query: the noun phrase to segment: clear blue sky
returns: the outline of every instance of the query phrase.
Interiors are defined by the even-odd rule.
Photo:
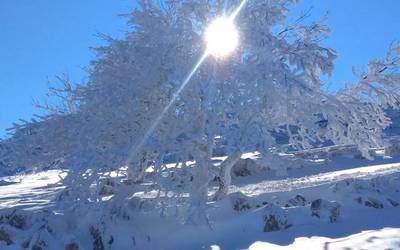
[[[86,75],[81,69],[93,56],[88,47],[103,44],[95,35],[98,31],[117,37],[122,37],[127,27],[124,19],[117,14],[128,13],[136,3],[132,0],[0,0],[0,138],[5,135],[5,129],[20,118],[28,120],[34,114],[40,111],[32,107],[32,99],[44,100],[47,86],[47,79],[54,79],[54,74],[67,73],[73,81],[84,81]],[[324,43],[338,51],[339,57],[336,62],[335,76],[329,80],[329,88],[333,90],[337,89],[343,81],[352,79],[351,68],[354,64],[358,69],[371,58],[382,56],[391,41],[400,39],[400,0],[303,0],[294,13],[296,15],[314,5],[312,18],[318,18],[329,12],[328,24],[332,30],[331,37]]]

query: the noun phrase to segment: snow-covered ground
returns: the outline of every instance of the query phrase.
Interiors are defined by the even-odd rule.
[[[54,187],[53,184],[57,183],[60,179],[59,175],[61,171],[51,170],[46,172],[42,172],[35,174],[31,174],[23,176],[17,176],[0,178],[0,209],[22,207],[29,209],[39,209],[50,205],[51,198],[53,198],[54,193],[62,187]]]
[[[365,231],[355,234],[350,235],[345,237],[332,239],[333,238],[315,236],[311,237],[302,237],[296,238],[294,242],[287,246],[282,246],[266,242],[256,242],[250,246],[250,250],[268,250],[291,249],[295,250],[302,249],[350,249],[354,250],[371,249],[400,249],[400,228],[384,228],[379,230],[373,230]]]
[[[210,224],[190,225],[183,225],[175,218],[162,218],[153,214],[144,214],[133,219],[134,222],[118,223],[109,230],[114,233],[112,248],[109,244],[106,249],[250,249],[254,250],[267,249],[353,249],[400,249],[400,206],[391,205],[390,200],[400,201],[400,159],[378,159],[373,162],[343,157],[328,163],[323,163],[289,171],[288,176],[278,178],[268,172],[261,176],[239,177],[234,180],[234,184],[230,189],[230,193],[241,192],[247,196],[252,207],[245,211],[234,211],[229,199],[209,204],[208,212]],[[60,172],[55,170],[22,176],[0,178],[0,211],[21,208],[30,211],[52,207],[50,201],[63,188],[54,184],[58,182]],[[273,232],[263,232],[265,209],[263,205],[268,203],[283,207],[287,213],[291,226],[285,230]],[[340,217],[335,224],[323,217],[319,218],[311,215],[310,202],[319,198],[339,202],[341,206]],[[287,207],[288,200],[299,194],[306,199],[305,204]],[[84,246],[85,237],[90,239],[90,234],[71,231],[75,240]],[[363,203],[369,199],[383,203],[382,208],[374,208]],[[7,246],[0,241],[0,249],[21,249],[13,245]],[[57,243],[48,244],[48,249],[57,249]]]
[[[351,178],[372,178],[377,176],[393,174],[400,171],[400,163],[391,163],[389,164],[374,165],[335,171],[331,171],[323,173],[295,178],[287,178],[279,180],[267,180],[259,182],[255,184],[250,184],[242,186],[233,186],[231,192],[240,191],[250,196],[260,195],[264,193],[281,192],[293,191],[311,187],[334,183]]]

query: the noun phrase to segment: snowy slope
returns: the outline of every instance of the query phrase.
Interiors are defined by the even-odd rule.
[[[56,187],[52,186],[60,180],[59,176],[60,172],[56,170],[50,170],[50,171],[22,176],[6,177],[0,178],[0,209],[22,207],[33,209],[39,209],[51,205],[49,202],[53,197],[54,193],[62,187]]]
[[[400,201],[399,191],[400,167],[399,159],[367,161],[344,158],[336,161],[316,166],[307,166],[300,170],[289,171],[288,176],[278,179],[267,173],[263,176],[237,178],[230,190],[232,193],[239,191],[247,195],[252,203],[252,208],[245,211],[234,211],[229,199],[210,203],[207,212],[209,216],[210,226],[205,223],[197,225],[182,225],[177,218],[161,217],[154,213],[134,214],[131,221],[121,221],[111,225],[108,230],[113,236],[113,245],[107,245],[105,249],[270,249],[400,249],[400,207],[391,206],[386,199],[388,198]],[[45,172],[17,177],[0,178],[0,210],[5,212],[18,207],[30,211],[41,211],[45,208],[51,208],[50,200],[63,188],[54,184],[58,181],[60,172],[52,170]],[[90,216],[75,218],[74,226],[69,229],[70,220],[65,226],[58,218],[48,222],[57,233],[52,233],[45,237],[55,239],[48,242],[48,249],[62,249],[63,245],[73,238],[84,249],[90,249],[91,237],[87,231],[91,216],[95,217],[96,211],[90,211]],[[308,201],[304,205],[288,207],[284,209],[288,214],[292,226],[285,230],[274,232],[263,232],[265,209],[262,204],[275,204],[283,208],[288,200],[299,193]],[[342,210],[338,222],[332,223],[323,218],[312,217],[309,202],[319,198],[340,202]],[[355,201],[358,196],[364,199],[371,197],[384,203],[384,209],[368,207]],[[20,241],[29,234],[15,230],[19,234],[12,235],[14,242]],[[7,246],[0,241],[0,249],[21,249],[13,245]],[[384,180],[388,189],[374,190],[369,187],[381,188],[380,184]]]
[[[266,242],[256,242],[250,246],[249,250],[269,250],[290,249],[294,250],[303,249],[349,249],[355,250],[372,249],[400,249],[400,228],[384,228],[379,230],[373,230],[365,231],[344,237],[334,239],[326,237],[322,237],[314,236],[310,238],[306,237],[297,237],[293,243],[287,246],[281,246]]]

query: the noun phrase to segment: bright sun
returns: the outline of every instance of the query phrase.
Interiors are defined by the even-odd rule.
[[[205,35],[205,41],[207,45],[208,54],[209,53],[217,57],[222,57],[226,56],[234,51],[238,45],[239,41],[239,35],[237,30],[233,22],[230,18],[218,18],[212,22],[206,30]]]

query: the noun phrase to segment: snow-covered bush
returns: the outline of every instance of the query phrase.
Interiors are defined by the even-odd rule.
[[[269,167],[265,165],[265,160],[263,159],[258,159],[257,157],[254,157],[250,158],[242,158],[235,163],[232,168],[231,173],[231,174],[233,178],[237,178],[260,174],[261,173],[266,170],[269,170]]]
[[[311,215],[321,219],[329,219],[330,222],[333,223],[337,221],[340,215],[341,211],[341,205],[337,202],[333,201],[329,201],[322,199],[316,199],[318,200],[314,200],[311,204]]]
[[[254,206],[253,202],[250,197],[247,196],[240,192],[236,192],[228,195],[230,201],[234,210],[237,211],[243,211],[252,209]]]
[[[264,228],[264,232],[267,232],[278,231],[286,229],[292,226],[292,225],[285,210],[273,204],[267,204],[263,209],[264,222],[265,222]]]
[[[332,189],[334,192],[351,193],[368,193],[372,192],[379,193],[387,193],[400,192],[400,178],[399,174],[391,174],[393,175],[381,176],[376,177],[369,179],[356,179],[352,178],[341,181],[333,185]]]
[[[288,201],[285,206],[286,207],[291,207],[304,206],[308,203],[307,202],[304,196],[303,196],[299,194],[294,197],[288,200]]]
[[[365,201],[364,200],[364,205],[368,207],[372,207],[377,209],[381,209],[385,207],[384,206],[382,202],[376,199],[371,197],[367,197]],[[360,196],[361,200],[361,204],[363,202],[361,197]]]
[[[400,176],[397,174],[388,175],[375,177],[371,179],[347,179],[339,182],[332,186],[332,191],[336,193],[343,194],[348,197],[352,199],[356,202],[364,206],[376,208],[380,209],[386,207],[395,207],[399,206],[400,202]]]

